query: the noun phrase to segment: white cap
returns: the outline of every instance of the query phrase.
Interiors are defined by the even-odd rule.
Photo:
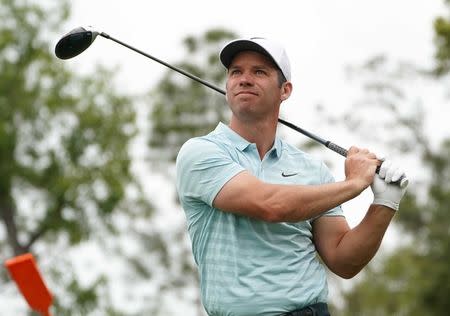
[[[253,37],[248,39],[236,39],[226,44],[220,52],[220,59],[223,65],[227,68],[229,67],[233,59],[237,53],[248,50],[258,52],[270,58],[278,67],[289,82],[291,79],[290,63],[287,55],[283,47],[279,43],[260,37]]]

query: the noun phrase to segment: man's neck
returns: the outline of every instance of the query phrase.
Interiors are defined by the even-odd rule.
[[[257,147],[260,158],[262,160],[267,152],[272,148],[274,143],[276,132],[277,124],[277,120],[274,121],[273,119],[269,120],[248,122],[242,122],[235,117],[233,115],[230,124],[230,128],[251,143],[255,143]]]

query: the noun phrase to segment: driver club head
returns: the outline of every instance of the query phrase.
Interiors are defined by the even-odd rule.
[[[88,48],[92,44],[99,32],[94,30],[90,27],[77,27],[65,35],[60,39],[56,45],[55,49],[55,53],[58,58],[63,59],[69,59],[74,57],[78,55]]]

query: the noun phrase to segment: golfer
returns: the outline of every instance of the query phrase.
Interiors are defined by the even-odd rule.
[[[221,50],[220,59],[227,70],[226,97],[232,113],[229,124],[219,123],[215,130],[207,135],[191,139],[182,146],[177,158],[177,190],[187,218],[188,231],[192,242],[193,255],[199,270],[202,302],[208,315],[254,316],[259,315],[328,315],[326,268],[343,278],[352,278],[373,258],[407,188],[394,182],[405,176],[404,171],[389,160],[382,160],[366,149],[350,147],[345,163],[345,180],[336,182],[323,162],[277,137],[276,131],[281,102],[289,98],[292,91],[290,64],[285,51],[278,43],[262,38],[232,40]],[[341,204],[356,197],[370,185],[374,198],[360,224],[351,230],[343,214]],[[381,164],[379,175],[374,173]]]

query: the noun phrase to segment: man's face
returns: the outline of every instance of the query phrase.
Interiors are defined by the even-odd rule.
[[[284,84],[280,88],[278,80],[278,74],[276,66],[265,56],[259,53],[251,51],[245,51],[236,55],[233,60],[228,69],[227,82],[226,86],[227,94],[227,100],[234,115],[244,120],[260,119],[272,115],[278,115],[278,111],[281,101],[287,98]]]

